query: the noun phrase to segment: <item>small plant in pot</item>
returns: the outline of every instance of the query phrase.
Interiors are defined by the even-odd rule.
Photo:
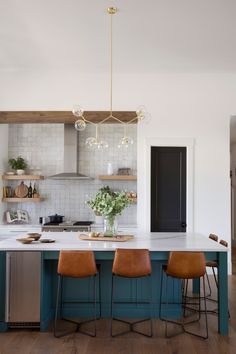
[[[13,158],[8,160],[8,162],[12,169],[16,171],[17,175],[23,175],[25,172],[26,167],[27,169],[27,164],[25,160],[25,159],[20,156],[19,156],[15,159]]]

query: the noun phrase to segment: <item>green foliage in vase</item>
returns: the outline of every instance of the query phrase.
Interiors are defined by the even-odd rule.
[[[103,216],[120,215],[125,208],[130,204],[131,204],[131,201],[128,195],[124,192],[115,192],[111,190],[109,186],[108,186],[101,188],[97,194],[96,194],[95,198],[88,201],[87,202],[87,203],[95,213],[98,213]]]
[[[19,169],[25,170],[27,167],[28,166],[25,160],[20,156],[19,156],[15,159],[13,158],[8,161],[9,164],[13,170],[21,170]]]

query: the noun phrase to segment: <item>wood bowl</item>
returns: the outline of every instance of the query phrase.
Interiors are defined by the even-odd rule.
[[[30,237],[26,238],[20,238],[16,240],[20,242],[23,244],[29,244],[33,242],[34,241],[36,241],[32,238],[28,238]]]

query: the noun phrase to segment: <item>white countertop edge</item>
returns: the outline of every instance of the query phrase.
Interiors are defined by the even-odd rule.
[[[39,228],[41,229],[43,225],[41,224],[17,224],[11,223],[13,224],[0,224],[0,228],[1,230],[8,229],[20,229]],[[137,229],[137,224],[119,224],[119,229],[127,229],[125,228]],[[99,228],[103,228],[103,224],[92,223],[91,227]],[[58,226],[60,226],[59,224]]]
[[[41,229],[42,225],[40,224],[17,224],[11,223],[13,224],[0,224],[0,228],[1,230],[18,229],[30,229],[34,228]]]
[[[151,251],[188,251],[211,252],[228,252],[227,248],[211,240],[206,236],[196,233],[147,233],[144,237],[143,233],[136,233],[134,239],[126,242],[98,241],[83,241],[79,239],[79,232],[42,232],[42,238],[53,238],[57,242],[44,244],[39,242],[23,245],[15,239],[22,237],[25,237],[25,234],[20,234],[16,236],[0,241],[0,251],[49,251],[72,250],[82,250],[105,251],[113,251],[117,248],[140,249],[145,248]]]

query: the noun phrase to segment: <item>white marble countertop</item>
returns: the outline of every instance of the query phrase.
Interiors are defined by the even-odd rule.
[[[79,239],[79,232],[42,232],[42,238],[51,238],[55,239],[55,243],[40,243],[39,241],[28,244],[22,244],[15,239],[27,236],[24,234],[19,234],[16,236],[0,241],[0,251],[49,251],[72,250],[83,250],[106,251],[113,251],[117,248],[140,249],[145,248],[151,251],[187,251],[222,252],[226,252],[229,250],[218,243],[211,240],[206,236],[196,233],[145,233],[147,234],[137,232],[132,240],[126,242],[96,241],[83,241]]]

